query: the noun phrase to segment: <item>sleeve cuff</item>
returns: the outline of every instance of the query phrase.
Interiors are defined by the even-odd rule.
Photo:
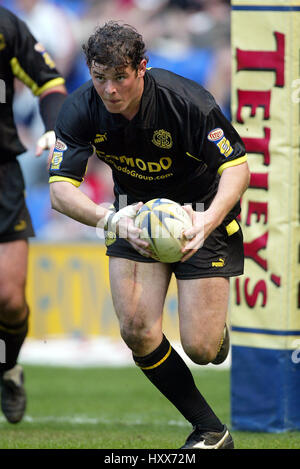
[[[247,155],[243,155],[243,156],[233,160],[226,162],[219,167],[218,170],[218,174],[221,175],[224,170],[229,167],[233,167],[234,166],[239,165],[247,161]]]
[[[49,181],[49,183],[58,182],[63,181],[68,182],[77,187],[79,187],[81,184],[81,182],[77,180],[70,178],[62,176],[50,176]]]

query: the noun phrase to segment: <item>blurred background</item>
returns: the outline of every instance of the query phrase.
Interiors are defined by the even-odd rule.
[[[143,35],[147,48],[149,59],[148,66],[165,68],[196,81],[212,92],[226,116],[230,119],[230,84],[231,76],[230,21],[230,0],[35,0],[3,0],[0,4],[11,10],[26,22],[38,41],[42,43],[54,59],[60,72],[65,78],[69,94],[90,78],[82,50],[82,45],[98,26],[111,19],[123,21],[136,27]],[[19,157],[25,179],[27,203],[32,217],[37,241],[98,240],[95,229],[80,224],[52,210],[50,206],[46,152],[41,158],[35,158],[34,153],[36,140],[43,132],[43,125],[38,112],[38,101],[24,85],[16,81],[15,118],[21,139],[28,151]],[[111,169],[94,157],[89,160],[88,171],[81,189],[91,197],[96,203],[111,202],[113,198],[112,190]]]

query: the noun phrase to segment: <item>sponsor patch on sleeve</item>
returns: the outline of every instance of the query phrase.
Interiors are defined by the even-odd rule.
[[[221,154],[225,156],[225,158],[229,157],[233,152],[233,149],[229,141],[224,135],[224,131],[220,128],[216,128],[212,130],[211,130],[207,136],[207,139],[211,142],[215,144],[218,148]]]
[[[64,151],[68,148],[66,144],[61,140],[60,139],[56,139],[55,147],[53,153],[50,168],[52,170],[59,170],[62,162],[63,161],[63,157]]]
[[[46,50],[42,43],[37,42],[34,46],[34,48],[37,52],[41,54],[45,62],[51,69],[55,68],[56,65],[54,61],[50,55]]]
[[[52,170],[59,170],[63,159],[63,153],[62,151],[58,151],[54,150],[52,157],[50,168]]]
[[[62,151],[68,150],[67,149],[68,147],[67,146],[63,141],[57,138],[56,141],[55,146],[55,150]]]

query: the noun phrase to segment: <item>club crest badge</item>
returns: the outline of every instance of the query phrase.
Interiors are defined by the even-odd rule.
[[[173,143],[171,134],[167,131],[162,129],[158,130],[156,130],[153,135],[152,142],[155,145],[160,148],[169,149],[172,147]]]

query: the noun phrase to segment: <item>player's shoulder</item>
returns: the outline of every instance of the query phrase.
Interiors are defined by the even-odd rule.
[[[174,96],[175,99],[178,98],[185,102],[188,106],[197,108],[204,114],[208,114],[216,105],[214,97],[200,84],[192,80],[165,69],[157,68],[149,68],[148,72],[154,79],[159,90],[166,93],[170,96]]]
[[[0,13],[1,23],[3,23],[8,20],[13,21],[17,18],[15,14],[9,10],[2,6],[0,6]]]
[[[89,128],[92,122],[98,105],[97,98],[95,95],[95,90],[92,83],[92,80],[89,80],[68,95],[63,104],[60,110],[57,121],[59,127],[66,128],[75,126],[77,128],[79,122],[85,132]]]
[[[24,21],[20,18],[13,12],[9,10],[4,7],[0,6],[0,29],[2,37],[2,41],[9,47],[16,45],[26,44],[27,39],[29,34],[31,34],[28,27]]]
[[[90,107],[92,103],[95,99],[95,91],[91,80],[90,79],[68,95],[64,103],[64,107],[71,107],[75,108],[79,111],[83,112]]]

